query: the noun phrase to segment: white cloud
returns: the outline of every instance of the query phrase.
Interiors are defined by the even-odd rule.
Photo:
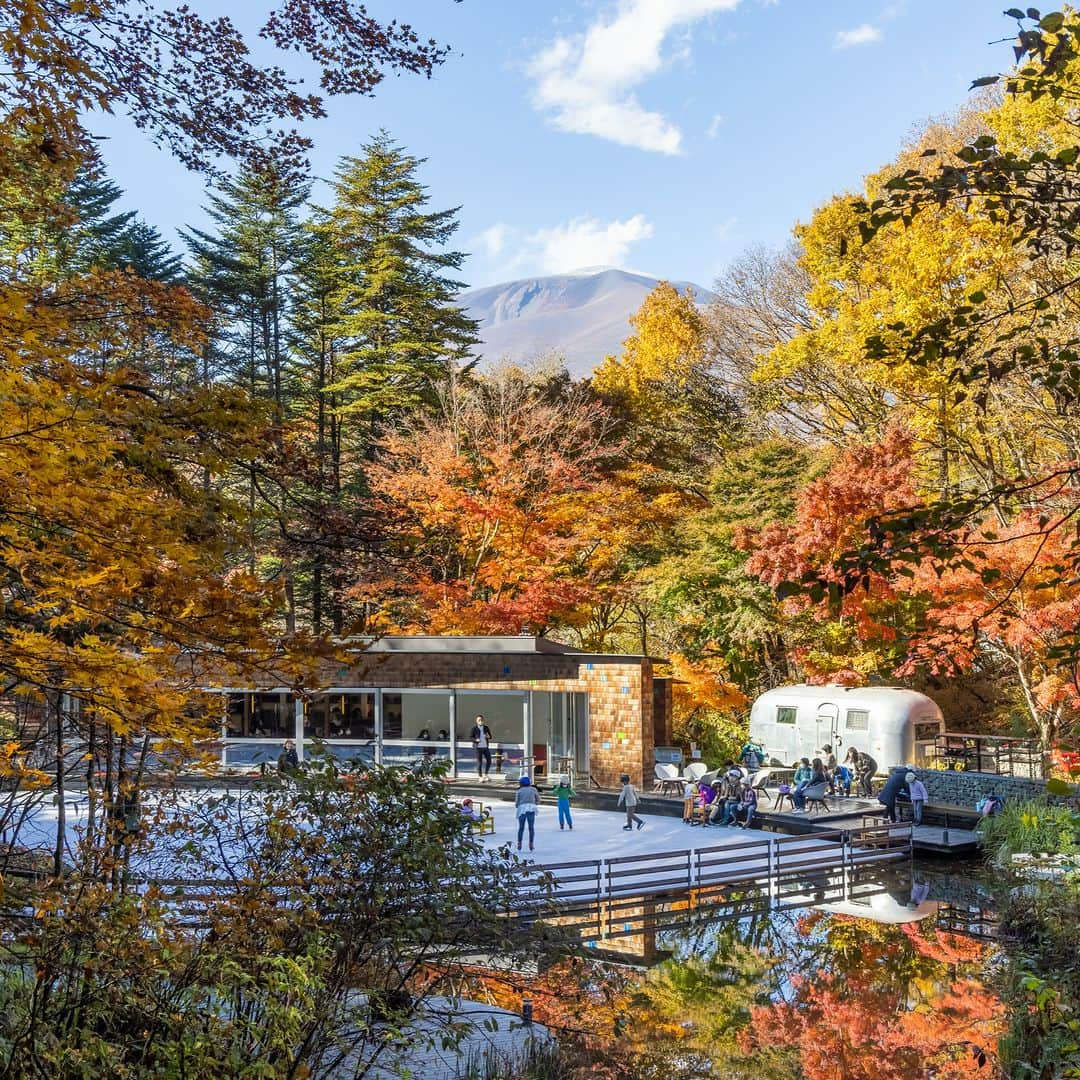
[[[485,254],[494,261],[500,253],[508,256],[494,271],[500,279],[517,274],[552,274],[598,266],[625,266],[631,248],[640,241],[650,238],[654,231],[653,225],[640,213],[626,219],[605,221],[585,215],[548,227],[542,227],[531,232],[517,230],[500,223],[485,229],[476,239]],[[492,237],[498,238],[498,246],[488,242]]]
[[[841,49],[856,47],[881,41],[883,37],[882,31],[877,27],[869,23],[865,23],[853,29],[844,31],[838,31],[835,36],[834,48]]]
[[[660,112],[647,110],[638,100],[633,89],[657,73],[669,62],[662,54],[663,41],[675,30],[686,27],[716,12],[735,9],[740,0],[620,0],[612,15],[598,17],[583,33],[559,37],[533,57],[526,69],[535,81],[534,106],[550,115],[554,127],[566,131],[591,135],[655,153],[676,154],[681,150],[682,132]]]
[[[641,213],[627,219],[603,222],[591,217],[583,216],[549,228],[541,228],[527,237],[524,247],[530,258],[544,273],[558,273],[598,265],[624,265],[630,249],[633,245],[653,235],[653,226]]]
[[[726,122],[726,117],[722,114],[716,113],[711,119],[706,131],[707,137],[711,140],[716,138],[719,132],[720,127]]]
[[[475,238],[477,243],[489,258],[496,258],[504,249],[509,232],[509,226],[503,223],[496,223],[484,230]]]

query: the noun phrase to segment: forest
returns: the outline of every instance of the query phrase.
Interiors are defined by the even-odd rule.
[[[455,250],[456,210],[430,206],[422,161],[381,130],[337,166],[323,207],[281,159],[215,176],[207,229],[188,229],[176,251],[136,214],[113,209],[120,195],[95,151],[43,154],[17,126],[9,134],[3,253],[8,304],[4,453],[5,679],[47,696],[90,684],[107,727],[168,730],[180,700],[147,703],[142,684],[182,657],[188,689],[205,665],[289,655],[299,667],[316,642],[387,633],[544,634],[590,649],[668,657],[678,681],[680,735],[711,746],[731,738],[752,695],[784,681],[903,682],[938,696],[953,727],[1035,735],[1047,750],[1070,743],[1077,721],[1077,395],[1073,111],[1079,76],[1069,19],[1054,31],[1028,30],[1025,76],[985,90],[954,118],[929,124],[856,191],[821,206],[784,250],[747,250],[720,278],[708,307],[662,283],[632,319],[620,355],[597,357],[593,377],[575,383],[555,355],[523,368],[475,358],[476,326],[455,304],[463,253]]]
[[[524,368],[475,359],[476,325],[455,304],[463,253],[455,249],[456,209],[431,207],[422,159],[380,130],[337,165],[324,206],[311,201],[300,139],[285,136],[275,155],[219,115],[190,116],[149,67],[109,80],[145,29],[135,19],[122,57],[89,51],[61,64],[76,30],[41,13],[40,44],[7,45],[19,71],[6,84],[2,253],[4,301],[3,633],[0,664],[7,686],[51,702],[76,687],[106,732],[175,735],[185,726],[185,697],[209,668],[287,661],[297,673],[325,643],[381,633],[544,634],[590,649],[665,656],[678,682],[679,735],[717,747],[732,739],[752,695],[782,681],[903,682],[938,696],[953,727],[1033,734],[1047,750],[1072,743],[1078,714],[1078,398],[1074,106],[1080,86],[1074,14],[1022,21],[1012,73],[985,80],[957,116],[928,124],[855,191],[822,205],[783,250],[749,249],[720,278],[708,307],[662,283],[632,319],[620,355],[597,357],[593,377],[575,383],[555,355]],[[211,171],[210,227],[186,230],[176,250],[135,213],[115,210],[119,196],[78,114],[92,100],[133,108],[187,164]],[[421,71],[441,62],[439,50],[369,28],[374,56],[353,91],[371,91],[381,63]],[[215,79],[249,81],[253,113],[319,108],[291,96],[279,74],[218,70]],[[175,66],[228,43],[220,26],[172,27]]]

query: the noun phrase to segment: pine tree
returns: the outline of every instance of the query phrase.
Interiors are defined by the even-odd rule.
[[[288,324],[296,254],[301,243],[298,210],[307,197],[307,187],[286,185],[273,171],[223,181],[210,199],[208,212],[217,232],[189,229],[182,234],[195,260],[190,280],[195,293],[215,311],[216,332],[203,361],[206,379],[224,379],[246,389],[254,401],[269,409],[272,435],[263,460],[250,463],[244,481],[251,524],[248,557],[248,570],[281,575],[285,582],[288,630],[296,628],[293,575],[288,546],[291,479],[286,475],[285,432],[291,409],[287,384]]]
[[[292,357],[307,460],[304,520],[294,523],[314,630],[321,630],[325,621],[339,634],[347,624],[364,627],[366,608],[349,608],[348,591],[379,539],[381,530],[373,515],[364,468],[380,433],[410,411],[435,404],[439,389],[454,372],[470,366],[469,351],[476,339],[476,325],[453,301],[462,284],[448,276],[462,265],[462,253],[444,250],[457,228],[456,209],[428,213],[426,191],[416,178],[423,161],[408,155],[383,132],[363,147],[363,156],[344,159],[335,174],[333,207],[316,211],[303,246],[304,258],[298,274]]]
[[[477,342],[477,323],[454,303],[463,284],[446,275],[461,268],[463,253],[443,250],[457,229],[457,208],[428,213],[428,194],[416,177],[423,160],[407,154],[383,131],[363,147],[363,156],[343,158],[332,185],[336,200],[332,209],[316,212],[317,227],[337,250],[340,277],[335,301],[339,311],[338,335],[342,341],[340,375],[331,390],[340,395],[342,412],[364,417],[377,429],[380,419],[434,400],[434,387],[468,361],[471,347]]]

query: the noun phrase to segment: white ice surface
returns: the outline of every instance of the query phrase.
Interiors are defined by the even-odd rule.
[[[528,852],[528,830],[524,835],[521,856],[541,865],[571,861],[620,858],[626,856],[715,847],[724,844],[738,844],[766,837],[761,831],[727,827],[688,826],[679,817],[655,816],[639,812],[638,816],[646,823],[644,828],[624,832],[625,812],[617,812],[572,808],[573,830],[559,831],[557,807],[543,803],[536,817],[536,839],[534,852]],[[499,846],[508,843],[516,854],[517,823],[513,803],[498,801],[487,802],[481,795],[473,799],[492,811],[496,833],[483,835],[485,846]]]
[[[544,804],[537,813],[535,851],[529,852],[527,829],[520,856],[540,869],[568,862],[603,860],[603,890],[617,892],[645,891],[681,880],[688,885],[748,881],[770,874],[770,843],[773,848],[771,868],[794,872],[834,869],[840,865],[841,847],[829,837],[783,837],[758,830],[684,825],[679,817],[639,814],[645,822],[644,828],[624,831],[625,813],[573,808],[574,829],[560,830],[556,807]],[[480,838],[489,850],[506,845],[517,855],[517,821],[512,802],[482,799],[477,799],[494,816],[495,832]],[[20,830],[20,841],[27,846],[50,851],[55,837],[57,807],[46,800]],[[171,876],[169,845],[166,841],[140,870],[158,876]],[[69,839],[85,820],[85,799],[66,800],[67,832]],[[595,893],[595,885],[562,880],[589,870],[559,872],[560,892],[591,888]],[[898,853],[859,852],[859,861],[892,861]],[[636,860],[610,867],[608,860]],[[151,808],[149,800],[143,800],[144,816]],[[647,856],[664,856],[668,858],[649,861]],[[184,798],[197,801],[199,792]],[[704,852],[699,866],[698,852]]]

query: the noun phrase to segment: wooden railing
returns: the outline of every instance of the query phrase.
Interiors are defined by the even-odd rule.
[[[586,941],[684,925],[689,912],[728,907],[741,914],[804,907],[810,904],[855,899],[880,890],[870,871],[876,867],[911,859],[912,833],[910,825],[877,824],[849,830],[833,830],[800,836],[772,835],[714,847],[531,866],[523,878],[514,913],[529,918],[542,918],[573,927]],[[550,883],[550,894],[541,887],[544,881]]]

